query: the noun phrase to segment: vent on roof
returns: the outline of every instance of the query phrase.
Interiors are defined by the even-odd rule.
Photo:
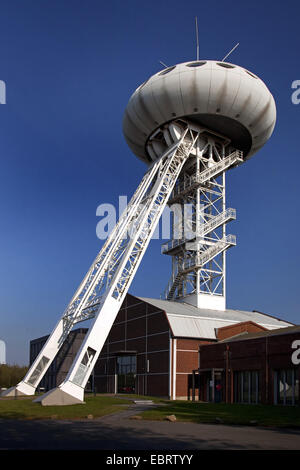
[[[259,78],[257,76],[245,69],[244,69],[246,73],[250,75],[252,77],[256,79]]]
[[[198,67],[206,64],[206,61],[196,61],[198,62],[193,62],[186,65],[188,67]]]
[[[221,63],[217,63],[217,65],[218,65],[225,68],[232,69],[230,68],[235,68],[235,66],[233,65],[222,62]]]
[[[172,66],[170,67],[169,67],[158,74],[160,77],[160,75],[164,75],[170,72],[175,69],[176,66]]]

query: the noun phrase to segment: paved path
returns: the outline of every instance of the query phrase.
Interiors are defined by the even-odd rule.
[[[188,423],[133,420],[129,417],[138,413],[147,407],[133,404],[129,409],[116,414],[92,420],[62,420],[8,420],[0,419],[0,449],[94,449],[117,450],[167,450],[218,449],[283,450],[300,450],[300,431],[272,429],[253,427],[231,426]]]

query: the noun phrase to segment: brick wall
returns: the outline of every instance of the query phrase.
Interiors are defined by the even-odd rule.
[[[192,395],[192,371],[198,368],[199,358],[199,346],[212,343],[210,341],[206,341],[193,339],[184,339],[180,338],[176,340],[176,370],[177,368],[176,377],[176,399],[190,399]],[[173,395],[174,397],[174,390]]]
[[[217,330],[217,337],[219,341],[221,341],[227,338],[233,337],[240,334],[247,332],[252,333],[263,331],[266,331],[266,328],[251,321],[247,321],[249,322],[244,322],[219,328]]]
[[[206,346],[201,346],[200,351],[200,369],[224,368],[224,391],[226,386],[225,380],[226,366],[226,354],[228,354],[228,361],[227,368],[228,377],[227,382],[228,402],[234,402],[234,392],[233,381],[234,373],[238,371],[258,371],[261,390],[261,402],[264,404],[274,404],[274,371],[281,369],[294,369],[297,376],[300,380],[299,368],[292,363],[291,358],[293,350],[290,346],[295,339],[300,339],[300,334],[297,332],[289,334],[287,331],[287,334],[262,336],[250,339],[244,339],[232,341]]]

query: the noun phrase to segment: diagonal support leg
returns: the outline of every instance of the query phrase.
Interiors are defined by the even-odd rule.
[[[45,374],[72,328],[77,322],[80,315],[87,303],[92,292],[95,292],[96,288],[104,279],[110,254],[118,243],[125,237],[125,232],[128,227],[128,219],[132,218],[143,199],[157,171],[158,163],[155,163],[146,173],[127,207],[107,240],[100,251],[60,319],[53,330],[44,346],[38,355],[24,378],[16,387],[12,387],[2,393],[2,396],[29,395],[34,395],[36,388]]]
[[[178,176],[197,139],[194,135],[186,143],[185,138],[188,131],[188,127],[177,145],[166,152],[159,162],[159,167],[149,191],[143,201],[143,205],[134,221],[134,230],[132,236],[127,238],[126,243],[117,244],[110,256],[108,277],[109,283],[103,295],[92,325],[89,330],[82,345],[77,354],[66,378],[60,386],[38,399],[43,405],[52,404],[60,405],[66,403],[66,398],[69,404],[83,402],[85,386],[104,344],[122,303],[144,254]],[[133,222],[128,220],[128,226]]]
[[[17,385],[16,389],[19,394],[33,394],[36,387],[44,375],[72,327],[88,309],[94,308],[95,319],[77,355],[66,379],[56,391],[41,398],[43,404],[56,402],[61,404],[82,402],[84,388],[132,280],[153,233],[183,165],[194,146],[198,136],[187,127],[178,142],[168,148],[164,154],[150,169],[146,174],[131,201],[128,210],[121,218],[113,233],[107,241],[94,262],[62,317],[57,324],[50,337],[23,380]],[[126,237],[126,233],[133,227],[135,228],[133,237]]]

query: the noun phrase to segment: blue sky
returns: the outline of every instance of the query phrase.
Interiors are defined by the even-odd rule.
[[[103,202],[117,204],[119,194],[131,196],[145,170],[144,164],[132,155],[122,135],[122,118],[128,99],[137,86],[161,68],[159,59],[169,65],[194,59],[196,55],[194,17],[198,16],[201,59],[221,59],[239,41],[240,45],[229,60],[252,71],[263,79],[273,94],[277,104],[278,120],[273,136],[264,148],[246,164],[230,172],[227,178],[228,207],[237,208],[237,221],[230,224],[228,232],[237,234],[238,245],[227,253],[227,307],[263,311],[299,324],[299,251],[297,247],[299,227],[299,153],[300,107],[291,103],[291,82],[300,78],[298,39],[300,5],[295,1],[279,3],[264,0],[247,2],[229,0],[211,2],[164,0],[141,1],[59,0],[1,0],[0,77],[7,85],[7,105],[0,105],[0,208],[1,220],[0,243],[0,338],[6,341],[8,363],[27,364],[29,340],[50,332],[102,244],[96,237],[96,207]],[[170,257],[160,255],[160,241],[152,241],[130,289],[131,294],[158,298],[170,276]]]

